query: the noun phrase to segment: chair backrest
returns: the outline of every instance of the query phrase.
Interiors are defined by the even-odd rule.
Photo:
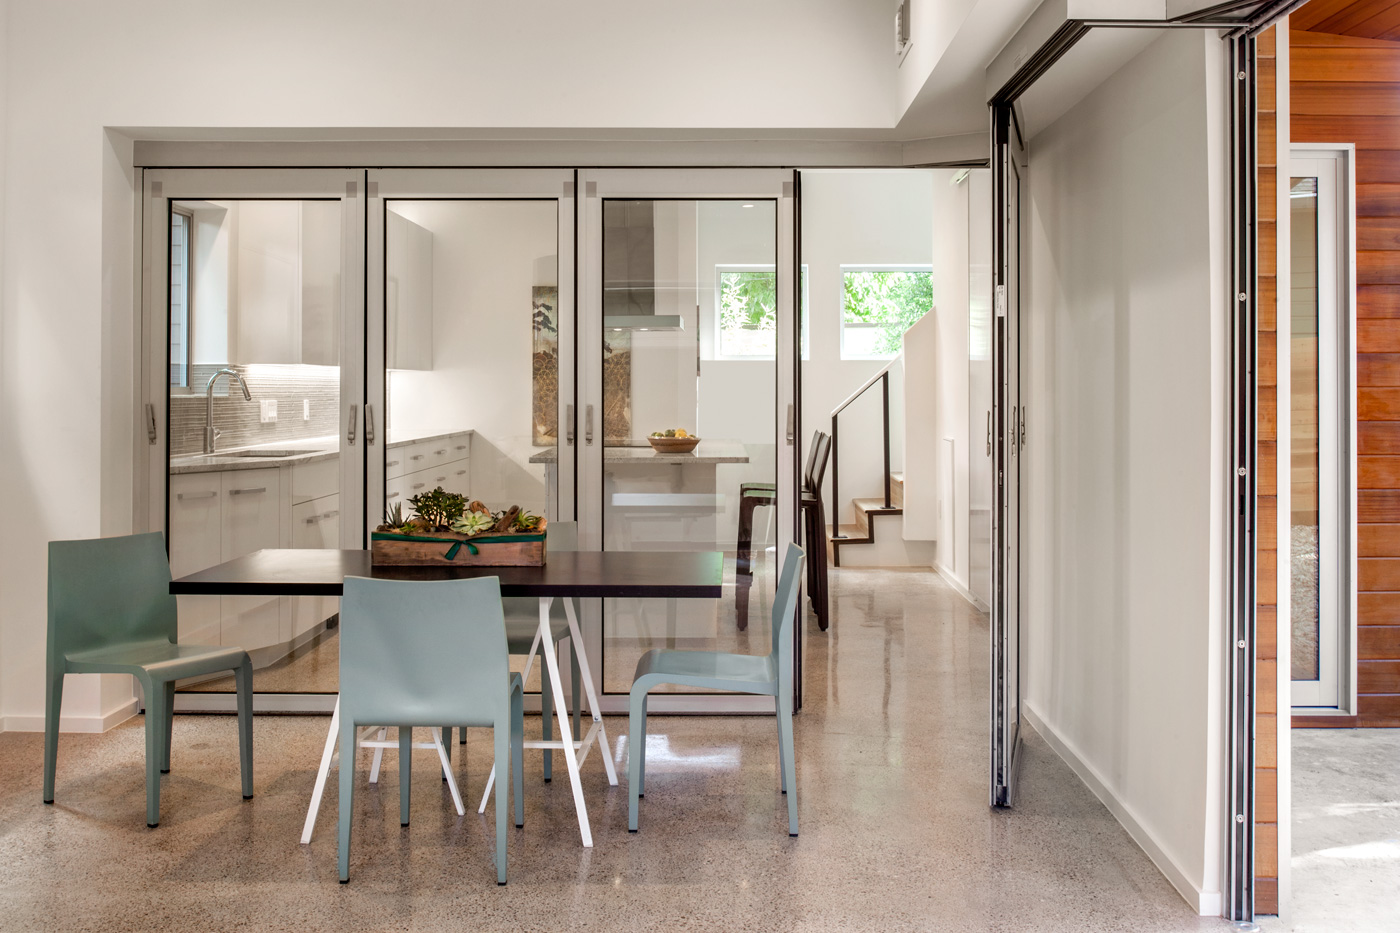
[[[808,447],[808,451],[801,476],[801,479],[804,489],[811,489],[818,450],[818,441],[823,435],[821,431],[816,430]]]
[[[144,641],[161,640],[176,642],[178,635],[177,600],[170,592],[171,572],[161,532],[125,536],[49,542],[48,595],[48,650],[51,663],[68,653]]]
[[[570,552],[578,550],[577,522],[569,521],[549,521],[546,528],[547,552]],[[539,599],[535,597],[504,597],[502,601],[505,615],[512,618],[531,618],[538,619]],[[564,616],[563,600],[555,599],[550,610],[553,615],[560,618]]]
[[[339,624],[341,713],[354,721],[381,725],[496,724],[508,716],[508,656],[498,577],[493,576],[449,581],[400,581],[346,577]]]
[[[805,556],[803,549],[795,543],[789,543],[775,592],[770,628],[772,635],[772,656],[777,659],[780,681],[784,689],[791,691],[792,657],[793,645],[792,628],[798,602],[798,588]]]
[[[813,467],[810,486],[815,493],[820,494],[822,485],[829,458],[831,442],[830,436],[818,430],[813,442],[813,449],[816,454]]]

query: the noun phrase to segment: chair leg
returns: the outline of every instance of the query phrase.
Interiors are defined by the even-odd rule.
[[[649,694],[644,694],[641,703],[641,731],[643,739],[639,763],[637,787],[639,797],[644,797],[645,793],[646,758],[645,753],[648,722],[649,700]]]
[[[798,827],[794,738],[792,716],[792,698],[789,694],[777,696],[777,707],[781,765],[788,806],[789,836],[798,836]]]
[[[542,727],[541,734],[544,741],[550,741],[553,735],[552,722],[554,702],[551,683],[543,664],[541,666],[543,675],[541,679],[541,709]],[[543,778],[546,783],[552,782],[552,750],[545,748],[543,752]]]
[[[576,737],[581,735],[581,699],[582,679],[579,661],[578,646],[574,645],[571,639],[570,648],[571,670],[571,716],[572,734]]]
[[[164,684],[150,684],[146,692],[146,719],[145,723],[146,755],[147,822],[148,828],[155,828],[159,823],[161,746],[166,727],[165,695]]]
[[[448,772],[447,767],[450,767],[452,742],[451,744],[453,726],[448,725],[441,726],[440,743],[443,749],[443,755],[446,760],[446,766],[444,767],[442,779],[443,783],[447,783],[448,779]]]
[[[165,723],[166,727],[163,742],[161,757],[161,774],[168,774],[171,769],[171,752],[173,737],[173,712],[175,685],[174,681],[167,681],[164,685],[165,708],[166,712]]]
[[[495,795],[496,849],[497,877],[498,885],[505,885],[507,876],[507,824],[509,803],[507,789],[508,783],[502,779]],[[498,777],[505,778],[504,771],[510,767],[510,734],[498,720],[493,732],[495,751],[494,759]]]
[[[812,565],[815,572],[814,605],[820,630],[825,631],[829,628],[830,616],[830,607],[828,565],[828,547],[825,532],[825,520],[824,505],[818,500],[814,514],[817,531],[813,542],[814,546],[809,552],[808,562]]]
[[[398,728],[399,748],[399,770],[401,822],[401,826],[409,826],[410,818],[411,773],[412,747],[412,727],[402,726]]]
[[[54,799],[57,749],[62,699],[64,674],[61,669],[57,671],[50,665],[47,671],[43,793],[43,799],[46,804],[52,804]]]
[[[348,882],[352,814],[355,777],[355,766],[357,746],[357,731],[355,723],[342,713],[340,727],[338,823],[338,866],[340,883]]]
[[[242,790],[243,800],[251,799],[254,793],[253,786],[253,671],[250,658],[246,654],[235,674],[236,683]]]
[[[638,831],[639,799],[646,740],[643,707],[645,701],[645,691],[639,695],[635,685],[629,699],[628,779],[629,789],[628,830],[633,833]]]
[[[523,784],[523,684],[520,693],[512,695],[511,741],[511,775],[514,798],[515,824],[518,828],[523,826],[524,814],[523,799],[524,795]],[[506,786],[503,781],[502,790]]]

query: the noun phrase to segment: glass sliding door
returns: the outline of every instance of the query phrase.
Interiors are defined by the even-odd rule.
[[[360,359],[363,329],[363,172],[255,170],[154,170],[146,173],[143,217],[145,314],[148,385],[149,527],[166,532],[173,574],[183,575],[262,548],[361,547],[361,448],[355,445],[363,384]],[[189,643],[236,645],[247,649],[255,662],[254,690],[283,696],[272,704],[294,709],[319,709],[337,689],[336,598],[180,597],[180,639]],[[232,708],[231,676],[181,684],[178,709]]]
[[[554,522],[574,520],[573,375],[573,170],[424,170],[370,171],[368,303],[369,408],[380,429],[367,442],[367,529],[377,526],[390,511],[407,518],[437,489],[480,501],[495,512],[515,506]],[[538,689],[537,673],[528,689]]]
[[[579,379],[581,391],[579,506],[583,541],[600,550],[718,550],[726,553],[723,600],[608,599],[585,607],[586,634],[596,645],[604,709],[624,709],[637,659],[652,647],[700,648],[762,654],[771,648],[769,611],[782,548],[794,537],[794,435],[787,413],[794,403],[795,343],[792,172],[773,171],[600,171],[581,173],[585,187],[580,267]],[[653,699],[653,710],[746,710],[772,707],[761,698],[691,695]],[[698,437],[692,450],[654,449],[651,436],[660,434],[668,445]],[[742,509],[743,489],[753,501]]]

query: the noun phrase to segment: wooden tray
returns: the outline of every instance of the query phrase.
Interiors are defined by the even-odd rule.
[[[371,562],[375,565],[421,566],[543,566],[546,558],[546,523],[542,521],[539,531],[527,533],[483,533],[471,537],[451,532],[440,532],[410,536],[376,531],[371,534]]]

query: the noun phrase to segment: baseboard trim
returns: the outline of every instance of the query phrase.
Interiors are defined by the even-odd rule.
[[[935,572],[956,592],[980,611],[985,613],[990,611],[988,606],[979,599],[957,579],[951,571],[941,564],[935,562],[932,566]]]
[[[100,733],[110,730],[138,713],[138,701],[133,697],[100,716],[60,716],[60,731],[66,733]],[[45,716],[11,715],[3,718],[3,731],[16,732],[43,732],[45,727]]]
[[[1083,758],[1075,746],[1049,725],[1029,702],[1023,705],[1025,718],[1109,810],[1192,908],[1201,916],[1220,916],[1223,909],[1222,893],[1218,891],[1205,891],[1193,884],[1185,873],[1166,852],[1153,835],[1142,823],[1132,809],[1112,792],[1097,770]]]

